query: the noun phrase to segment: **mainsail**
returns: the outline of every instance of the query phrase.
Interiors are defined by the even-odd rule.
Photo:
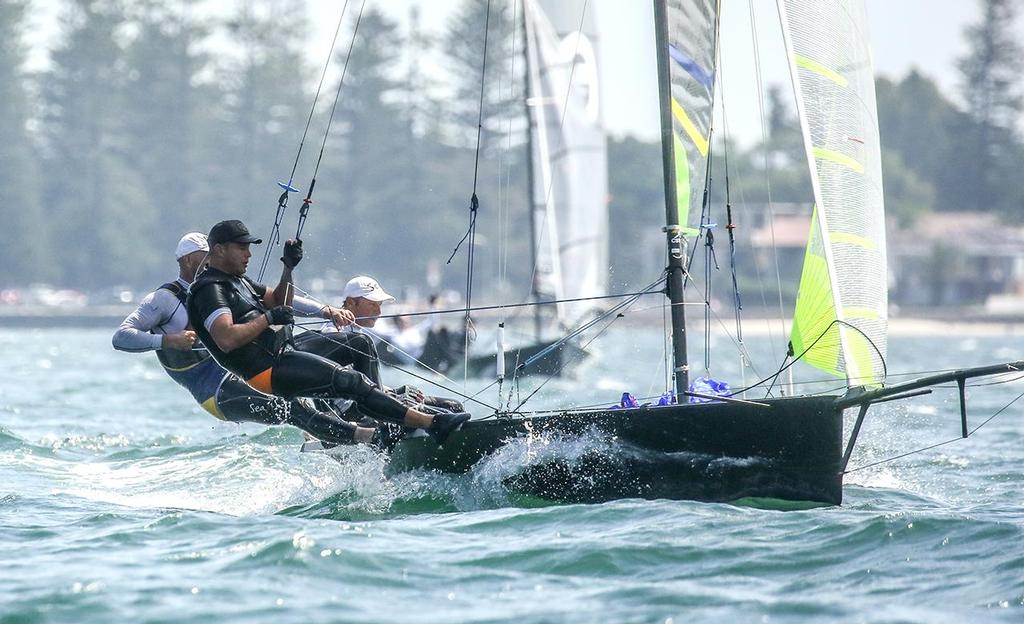
[[[670,0],[665,4],[669,43],[667,53],[670,58],[671,106],[673,130],[673,150],[678,223],[684,227],[683,234],[695,234],[697,229],[685,226],[698,220],[703,199],[707,169],[714,96],[719,0]]]
[[[528,98],[532,152],[530,156],[532,171],[531,205],[537,267],[533,292],[558,300],[601,296],[607,293],[608,238],[606,141],[601,119],[597,65],[596,23],[591,9],[580,19],[584,3],[561,0],[524,0],[528,63]],[[565,325],[577,322],[593,304],[584,301],[572,304],[558,303],[558,316]]]
[[[884,382],[884,362],[887,346],[887,281],[884,214],[879,137],[872,62],[866,38],[866,16],[862,0],[783,0],[779,4],[807,157],[810,165],[815,207],[790,339],[795,353],[813,366],[840,377],[845,376],[850,386],[874,386]]]

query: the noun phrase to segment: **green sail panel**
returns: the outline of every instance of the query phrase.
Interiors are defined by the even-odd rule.
[[[805,361],[827,372],[846,377],[850,386],[875,386],[884,382],[887,345],[887,279],[884,212],[879,139],[872,61],[866,38],[866,15],[862,0],[784,0],[781,4],[784,31],[816,206],[795,312],[791,340],[797,354],[810,347]]]
[[[717,23],[719,0],[666,0],[669,49],[661,53],[668,53],[670,60],[670,82],[677,203],[680,223],[685,234],[696,234],[706,174],[713,108],[716,66]]]

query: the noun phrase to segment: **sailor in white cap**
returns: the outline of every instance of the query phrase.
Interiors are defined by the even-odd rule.
[[[343,291],[343,308],[351,312],[355,317],[355,323],[364,328],[370,328],[374,327],[381,312],[381,304],[396,301],[395,297],[389,294],[384,290],[376,279],[368,276],[357,276],[348,281]]]
[[[115,349],[130,352],[154,351],[168,375],[191,393],[200,406],[217,418],[234,422],[254,422],[271,425],[290,424],[297,426],[330,445],[372,440],[374,429],[357,427],[330,413],[318,410],[310,401],[290,401],[259,393],[220,366],[205,349],[198,348],[196,332],[190,327],[185,305],[188,290],[198,271],[206,261],[209,251],[207,235],[195,231],[182,236],[176,247],[175,254],[179,267],[179,276],[146,296],[135,311],[125,318],[113,336],[112,342]],[[305,307],[320,311],[324,308],[310,301],[302,303]]]
[[[381,342],[398,348],[405,355],[399,360],[404,364],[413,365],[423,350],[424,334],[418,329],[414,332],[400,329],[386,330],[376,328],[382,304],[396,301],[395,297],[388,293],[375,278],[361,275],[349,280],[344,288],[342,308],[355,316],[354,323],[338,328],[339,334],[330,335],[346,338],[332,340],[336,344],[345,344],[350,351],[363,353],[370,356],[359,370],[370,369],[369,377],[380,386],[379,357],[376,343]],[[404,385],[393,389],[385,388],[404,402],[454,412],[462,412],[465,408],[459,401],[426,395],[419,389],[412,386]],[[432,321],[424,321],[424,327],[429,327]]]

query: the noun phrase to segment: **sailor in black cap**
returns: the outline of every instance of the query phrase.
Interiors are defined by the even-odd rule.
[[[206,234],[192,232],[182,236],[174,252],[179,266],[178,279],[165,284],[145,297],[136,310],[124,319],[112,338],[113,347],[119,351],[137,352],[154,351],[166,373],[176,382],[190,392],[200,406],[216,418],[233,422],[253,422],[270,425],[290,424],[299,427],[330,446],[358,441],[370,442],[374,429],[357,427],[332,412],[317,408],[312,401],[301,400],[286,401],[279,397],[259,393],[220,366],[197,342],[196,332],[190,327],[185,309],[186,294],[199,268],[205,263],[209,250]],[[299,303],[320,312],[320,307],[308,300]],[[324,311],[321,316],[331,317]]]
[[[291,306],[293,291],[292,272],[303,256],[301,240],[286,240],[281,260],[284,265],[279,283],[272,291],[244,276],[251,254],[250,245],[263,242],[253,236],[240,220],[217,222],[208,235],[210,251],[208,268],[193,282],[187,302],[188,314],[196,333],[220,364],[243,379],[255,389],[282,397],[341,398],[354,400],[363,412],[378,420],[425,429],[439,444],[471,417],[466,412],[431,415],[404,405],[388,395],[362,373],[343,367],[339,363],[314,354],[296,350],[292,344],[291,333],[294,318]],[[351,314],[342,319],[351,321]]]

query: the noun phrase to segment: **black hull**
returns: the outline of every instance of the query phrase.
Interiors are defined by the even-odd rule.
[[[431,469],[446,472],[462,473],[512,440],[543,436],[595,436],[605,442],[571,460],[558,459],[532,462],[504,482],[514,491],[555,501],[570,502],[600,502],[623,498],[659,498],[725,502],[751,497],[840,505],[842,501],[842,410],[835,406],[835,396],[764,399],[768,407],[732,403],[691,404],[623,410],[591,411],[472,421],[453,434],[442,448],[426,437],[404,438],[392,451],[391,470]]]
[[[518,372],[518,376],[543,376],[572,377],[577,367],[589,356],[588,352],[572,342],[566,342]],[[558,341],[551,340],[504,352],[506,377],[512,377],[517,366],[525,362]],[[468,368],[468,376],[476,378],[485,377],[494,377],[496,373],[496,354],[469,357]]]

